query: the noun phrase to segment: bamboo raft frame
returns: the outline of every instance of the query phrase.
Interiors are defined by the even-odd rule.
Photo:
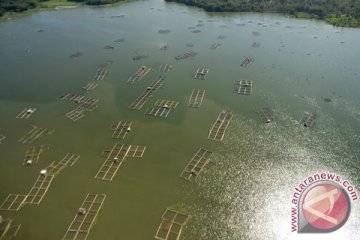
[[[15,225],[13,224],[13,220],[8,218],[9,219],[3,219],[1,223],[0,224],[0,240],[5,239],[9,240],[15,237],[16,237],[17,233],[18,233],[21,226],[21,224],[17,224]]]
[[[1,134],[0,135],[0,143],[1,145],[2,141],[6,139],[6,136]]]
[[[96,104],[99,100],[94,98],[89,97],[82,95],[80,95],[72,94],[69,93],[65,95],[60,97],[60,100],[64,100],[73,101],[77,104],[87,106],[91,106]]]
[[[33,164],[37,164],[39,160],[41,153],[45,151],[45,149],[43,145],[39,145],[41,146],[32,146],[27,148],[24,159],[23,164],[24,165],[26,165],[29,160],[31,160]]]
[[[213,43],[209,48],[209,49],[214,50],[215,50],[222,45],[219,43]]]
[[[124,139],[126,136],[128,132],[128,129],[131,129],[132,122],[130,121],[121,121],[117,122],[114,122],[111,127],[111,128],[113,131],[112,138],[115,139]]]
[[[39,175],[39,176],[33,185],[30,191],[27,195],[21,194],[9,194],[5,200],[0,206],[0,210],[18,211],[24,204],[40,204],[40,203],[48,190],[54,177],[66,166],[73,166],[80,157],[80,155],[73,154],[68,152],[63,159],[57,163],[53,162],[46,168],[47,172],[44,174]]]
[[[187,165],[181,174],[180,177],[184,179],[189,181],[196,178],[208,163],[212,154],[213,153],[205,149],[200,148],[193,157]]]
[[[233,116],[233,115],[232,111],[228,110],[224,110],[222,111],[221,111],[217,119],[210,129],[208,137],[210,140],[221,141],[222,141],[225,134],[226,130],[228,127]]]
[[[55,161],[53,162],[46,168],[48,176],[49,175],[56,175],[63,169],[67,166],[68,166],[72,167],[80,157],[80,155],[73,154],[71,153],[67,153],[64,158],[60,161],[56,163]]]
[[[131,157],[142,158],[144,153],[146,149],[146,146],[140,146],[134,145],[130,145],[130,148],[127,153],[126,157]]]
[[[266,108],[262,108],[259,110],[259,114],[261,119],[264,123],[270,123],[274,120],[273,119],[270,109]]]
[[[100,211],[104,203],[107,194],[92,194],[88,193],[80,207],[78,212],[74,218],[62,239],[65,240],[78,240],[76,239],[86,240],[89,234],[91,229],[95,222],[96,218]],[[84,213],[80,212],[83,208],[85,211]]]
[[[316,119],[316,114],[314,113],[306,112],[305,111],[301,120],[300,123],[301,124],[305,127],[312,127]]]
[[[76,106],[75,108],[65,113],[65,116],[73,121],[76,121],[84,117],[86,111],[92,111],[98,107],[96,104],[97,104],[99,100],[94,98],[83,96],[85,95],[81,95],[71,94],[69,93],[65,95],[60,97],[60,100],[64,100],[73,101],[75,102]]]
[[[125,145],[121,145],[117,142],[110,151],[106,150],[101,154],[107,158],[97,173],[95,177],[97,179],[103,180],[112,181],[121,165],[126,157],[142,157],[146,148],[146,146]]]
[[[32,108],[28,107],[24,109],[16,116],[16,119],[27,119],[35,112],[37,108]]]
[[[39,176],[28,194],[27,195],[25,202],[27,204],[40,204],[40,203],[48,190],[50,186],[53,179],[54,179],[54,175],[50,175],[46,174],[47,175],[39,175]]]
[[[173,66],[169,64],[163,64],[159,67],[159,71],[162,72],[166,72],[164,73],[171,71]]]
[[[65,114],[66,117],[75,122],[76,121],[84,117],[85,115],[85,110],[81,108],[77,108],[79,107],[75,108],[66,113]]]
[[[192,108],[199,108],[201,106],[203,99],[205,95],[205,90],[193,89],[189,100],[188,106]]]
[[[150,108],[147,109],[145,113],[146,115],[163,117],[166,118],[172,109],[174,109],[177,107],[178,103],[177,101],[168,100],[164,99],[159,99],[154,103],[154,107]]]
[[[243,68],[248,67],[254,62],[255,62],[255,59],[254,59],[250,57],[247,57],[241,62],[240,67],[245,67]]]
[[[177,60],[181,60],[186,59],[192,57],[194,57],[198,54],[194,52],[185,52],[185,53],[175,56],[176,61]]]
[[[252,90],[253,82],[252,80],[235,80],[234,82],[234,86],[233,91],[234,93],[246,95],[250,95],[252,94]]]
[[[155,81],[151,84],[151,85],[147,87],[143,93],[130,104],[129,108],[135,110],[140,110],[149,99],[155,92],[163,86],[164,77],[160,77]]]
[[[9,194],[2,204],[0,206],[0,210],[15,211],[17,211],[21,209],[21,208],[25,203],[25,201],[27,197],[27,195],[19,194]]]
[[[86,91],[90,91],[95,90],[98,85],[98,84],[94,82],[90,82],[88,83],[84,86],[81,88]]]
[[[32,129],[29,131],[22,137],[17,141],[24,144],[28,143],[30,144],[47,132],[47,128],[42,128],[34,125],[30,125],[32,126]]]
[[[95,80],[93,81],[102,81],[104,79],[108,72],[108,70],[104,69],[106,68],[101,67],[99,68],[98,69],[93,79]]]
[[[149,67],[145,66],[141,66],[132,77],[130,77],[127,81],[127,83],[133,84],[137,81],[139,81],[145,77],[152,69]]]
[[[158,229],[154,238],[160,240],[179,240],[182,230],[182,228],[186,223],[188,219],[188,216],[184,214],[178,212],[168,208],[165,211],[162,216],[162,221]]]
[[[151,107],[153,108],[148,108],[145,113],[146,115],[153,116],[158,117],[156,116],[166,118],[169,114],[171,110],[170,108],[160,107]]]
[[[206,79],[207,76],[209,72],[209,69],[203,68],[202,69],[198,68],[197,71],[194,76],[195,79]]]
[[[158,99],[154,104],[154,106],[159,107],[165,107],[174,109],[178,106],[178,102],[176,101],[169,100],[163,99]]]

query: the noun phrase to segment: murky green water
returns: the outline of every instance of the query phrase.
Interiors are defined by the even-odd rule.
[[[152,0],[135,2],[112,8],[82,8],[69,10],[41,12],[30,16],[0,23],[0,133],[7,137],[0,146],[0,199],[5,199],[9,193],[28,193],[40,170],[53,161],[58,161],[68,152],[80,153],[81,157],[74,167],[64,169],[55,179],[40,205],[27,205],[18,212],[0,212],[3,216],[12,218],[22,226],[17,239],[61,239],[87,193],[107,193],[107,198],[88,239],[119,239],[140,240],[153,238],[165,208],[176,203],[185,203],[191,217],[183,233],[183,239],[311,239],[311,235],[290,235],[290,203],[293,189],[301,180],[318,171],[333,171],[350,180],[355,187],[360,188],[358,173],[360,102],[358,92],[360,88],[358,64],[360,30],[335,28],[321,22],[290,19],[276,15],[240,14],[207,14],[197,9]],[[120,120],[133,120],[133,130],[123,142],[148,146],[143,158],[127,158],[112,183],[93,179],[103,162],[100,153],[115,143],[111,138],[110,123]],[[100,99],[99,108],[75,123],[64,117],[64,113],[71,108],[71,104],[57,99],[63,93],[83,94],[81,87],[91,80],[100,64],[110,59],[113,63],[107,66],[109,74],[96,90],[85,94]],[[50,148],[42,154],[38,165],[30,167],[21,166],[27,145],[20,144],[16,141],[29,130],[31,124],[55,130],[54,134],[37,139],[33,145],[50,144]],[[180,180],[179,175],[193,155],[201,146],[214,152],[212,162],[193,184]],[[236,113],[222,143],[211,142],[207,137],[209,129],[220,111],[228,107]],[[313,239],[357,239],[360,228],[359,203],[352,204],[352,213],[346,225],[335,233]],[[128,105],[159,75],[166,76],[165,85],[141,111],[130,111]],[[158,97],[179,101],[179,106],[165,119],[148,117],[143,113]],[[250,79],[254,81],[253,95],[249,96],[232,94],[233,80]],[[205,100],[199,109],[188,109],[187,104],[191,91],[196,88],[206,90]],[[142,65],[150,66],[155,70],[135,85],[127,85],[126,80]],[[316,112],[319,117],[312,129],[301,128],[298,123],[304,111]],[[268,125],[262,124],[256,112],[261,106],[273,109],[275,121]],[[26,106],[37,106],[37,111],[27,121],[14,118]],[[199,66],[211,69],[208,77],[204,82],[191,78]],[[173,57],[186,51],[194,51],[199,54],[193,59],[177,61]],[[239,64],[246,56],[252,56],[257,61],[248,68],[240,68]],[[172,63],[173,71],[161,75],[157,70],[162,63]],[[214,42],[222,43],[218,49],[210,51],[209,46]],[[168,43],[170,47],[166,52],[158,50],[163,43]],[[139,61],[131,60],[137,54],[149,56]],[[68,57],[75,52],[83,52],[82,56],[75,58]],[[113,50],[103,49],[106,44],[115,45]],[[170,29],[171,33],[159,34],[160,29]],[[191,26],[203,32],[192,34]],[[323,101],[324,96],[333,99],[329,104]],[[122,43],[113,42],[120,38],[125,38]],[[259,47],[252,47],[253,42],[259,43]],[[221,34],[225,39],[216,39]]]

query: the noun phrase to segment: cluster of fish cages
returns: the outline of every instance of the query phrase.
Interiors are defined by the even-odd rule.
[[[164,77],[158,77],[158,79],[151,84],[151,85],[147,87],[143,93],[130,104],[129,108],[135,110],[140,110],[145,104],[145,103],[149,101],[149,98],[153,96],[157,90],[161,88],[163,85]]]
[[[171,110],[171,109],[175,109],[177,107],[178,103],[177,101],[167,100],[163,99],[159,99],[155,102],[154,107],[150,108],[147,109],[145,113],[146,115],[155,116],[166,118],[169,114]]]
[[[81,95],[71,94],[69,93],[60,97],[60,100],[64,100],[73,101],[75,104],[75,108],[65,113],[65,116],[73,121],[77,121],[85,116],[85,112],[90,111],[92,111],[98,107],[97,104],[99,100],[89,97],[83,96],[85,95]]]
[[[141,158],[145,152],[146,146],[128,145],[127,145],[116,143],[112,148],[111,150],[105,150],[102,154],[102,156],[106,158],[103,164],[95,176],[96,180],[97,179],[108,181],[112,181],[116,174],[118,170],[124,161],[126,157],[136,157]]]
[[[185,52],[185,53],[175,56],[176,61],[177,60],[181,60],[189,58],[194,57],[198,54],[194,52]]]
[[[25,194],[16,194],[12,193],[8,195],[8,196],[0,206],[0,210],[15,211],[19,210],[26,204],[34,204],[38,205],[42,200],[50,187],[51,184],[56,175],[64,168],[68,166],[72,167],[75,163],[81,156],[71,153],[67,153],[64,158],[57,163],[53,162],[47,167],[45,169],[41,170],[40,174],[33,185],[29,193]]]
[[[146,66],[141,66],[135,73],[135,74],[128,79],[127,82],[128,83],[132,84],[138,81],[139,81],[145,77],[151,70],[151,68]]]

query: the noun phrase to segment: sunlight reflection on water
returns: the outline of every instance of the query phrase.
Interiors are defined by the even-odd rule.
[[[309,129],[299,126],[298,121],[283,112],[278,105],[275,111],[277,117],[276,121],[268,125],[259,125],[253,120],[245,120],[238,116],[234,118],[226,134],[223,144],[215,145],[215,156],[206,173],[200,176],[197,181],[197,185],[191,194],[199,196],[191,208],[192,218],[185,234],[185,239],[285,239],[356,239],[355,235],[360,229],[358,222],[359,214],[359,207],[357,202],[352,203],[352,212],[348,221],[342,228],[330,234],[321,235],[301,234],[291,233],[290,211],[292,206],[291,199],[294,189],[299,183],[312,174],[320,172],[334,172],[348,179],[354,185],[358,185],[357,169],[353,167],[357,161],[356,156],[349,146],[349,140],[337,129],[334,121],[327,116],[321,119],[321,123],[314,128]],[[353,133],[352,138],[358,136]]]

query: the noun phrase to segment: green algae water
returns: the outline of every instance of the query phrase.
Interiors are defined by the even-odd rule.
[[[18,212],[0,211],[0,215],[14,219],[21,227],[16,239],[39,240],[62,239],[87,193],[105,193],[107,197],[88,238],[109,240],[116,239],[138,240],[153,239],[166,207],[179,203],[185,205],[190,218],[182,233],[182,239],[236,240],[245,239],[358,239],[360,228],[360,207],[357,201],[352,202],[352,211],[346,224],[339,230],[328,235],[295,235],[290,232],[290,212],[293,189],[306,177],[317,172],[335,172],[349,180],[355,188],[360,189],[359,170],[360,111],[359,48],[360,30],[333,27],[317,21],[291,19],[277,15],[243,14],[208,14],[198,9],[156,0],[127,3],[120,6],[46,11],[0,23],[0,134],[7,136],[0,145],[0,199],[1,203],[10,193],[27,194],[38,176],[39,172],[52,162],[61,160],[67,152],[79,154],[80,158],[74,166],[65,168],[56,176],[40,205],[26,205]],[[147,146],[143,158],[127,158],[111,183],[93,178],[105,160],[100,156],[103,151],[111,148],[116,142]],[[58,97],[67,93],[80,94],[99,99],[98,108],[76,122],[67,119],[64,114],[74,106],[70,102],[60,101]],[[214,152],[211,162],[192,184],[179,178],[181,172],[200,147]],[[232,109],[234,116],[222,142],[214,142],[207,139],[210,128],[222,109]],[[164,87],[138,112],[127,107],[159,76],[166,76]],[[178,101],[179,105],[164,119],[143,114],[159,98]],[[133,121],[132,130],[123,141],[111,139],[111,122],[122,120]],[[22,165],[27,146],[47,145],[37,165],[26,167]],[[30,130],[32,124],[55,132],[37,139],[33,144],[19,144],[18,139]],[[109,73],[94,91],[85,92],[80,88],[92,80],[98,67],[106,61]],[[249,96],[233,94],[234,80],[253,79],[253,93]],[[192,109],[187,106],[192,89],[206,89],[205,98],[200,108]],[[140,81],[130,85],[125,82],[143,64],[154,70]],[[299,123],[304,111],[317,113],[316,124],[311,128],[301,127]],[[262,107],[268,107],[273,111],[274,121],[270,124],[263,124],[256,112]],[[37,107],[36,112],[28,119],[14,119],[24,107]],[[193,76],[198,68],[210,68],[209,75],[205,80],[194,80]],[[175,60],[175,56],[187,51],[197,52],[195,57],[183,60]],[[256,61],[247,68],[241,68],[240,64],[245,57],[252,57]],[[159,66],[166,63],[173,65],[172,71],[163,74],[158,71]],[[167,51],[158,50],[164,43],[170,45]],[[215,50],[208,49],[214,43],[222,44]],[[139,55],[148,56],[137,61],[132,58]],[[81,51],[81,56],[74,58],[68,56]],[[158,30],[171,30],[161,35]],[[110,44],[115,49],[103,49]]]

